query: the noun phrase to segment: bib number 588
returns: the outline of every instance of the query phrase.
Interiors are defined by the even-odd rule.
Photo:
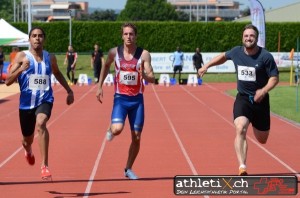
[[[46,85],[47,82],[46,79],[34,79],[34,84],[39,85]]]

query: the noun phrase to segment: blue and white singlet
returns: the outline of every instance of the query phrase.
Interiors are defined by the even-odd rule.
[[[51,77],[52,71],[51,66],[50,55],[47,51],[43,51],[43,61],[37,62],[32,54],[28,50],[24,52],[30,63],[29,68],[21,73],[18,78],[18,80],[20,87],[20,104],[19,109],[32,109],[36,107],[45,102],[52,103],[54,102],[53,91],[51,85]]]

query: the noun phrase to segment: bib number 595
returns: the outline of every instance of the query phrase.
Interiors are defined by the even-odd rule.
[[[135,80],[135,76],[133,75],[124,75],[124,80],[134,81]]]

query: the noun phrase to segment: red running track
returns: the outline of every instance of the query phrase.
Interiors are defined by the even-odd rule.
[[[112,104],[113,87],[104,87],[104,103],[100,104],[95,98],[96,86],[73,86],[75,97],[75,103],[69,107],[65,103],[66,92],[59,86],[54,86],[55,102],[51,119],[48,123],[50,134],[49,166],[53,177],[53,182],[41,182],[39,166],[40,157],[36,138],[33,147],[37,162],[34,167],[26,164],[21,143],[21,136],[18,117],[18,94],[0,101],[1,112],[0,119],[1,126],[0,141],[0,189],[1,197],[25,198],[40,197],[137,197],[150,198],[182,197],[186,196],[175,196],[173,190],[173,178],[177,175],[237,175],[238,166],[233,145],[235,134],[232,122],[232,109],[234,98],[225,94],[225,90],[235,88],[235,84],[229,83],[215,84],[211,83],[195,87],[178,85],[167,87],[156,85],[147,85],[145,93],[146,119],[141,144],[141,149],[133,168],[136,173],[141,179],[137,181],[130,181],[124,177],[123,172],[130,142],[130,131],[127,123],[122,134],[110,142],[105,142],[105,132],[109,122]],[[271,117],[271,133],[267,145],[259,145],[253,136],[252,130],[248,130],[248,170],[251,175],[295,175],[299,176],[300,164],[299,153],[300,125],[286,121],[275,115]]]

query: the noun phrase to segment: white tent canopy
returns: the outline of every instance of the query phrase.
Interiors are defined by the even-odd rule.
[[[28,35],[20,31],[14,27],[12,26],[3,19],[0,19],[0,45],[13,46],[25,47],[29,46],[28,37],[29,39]]]

